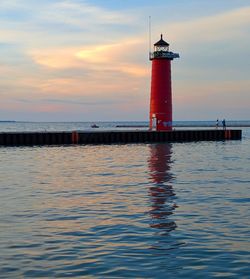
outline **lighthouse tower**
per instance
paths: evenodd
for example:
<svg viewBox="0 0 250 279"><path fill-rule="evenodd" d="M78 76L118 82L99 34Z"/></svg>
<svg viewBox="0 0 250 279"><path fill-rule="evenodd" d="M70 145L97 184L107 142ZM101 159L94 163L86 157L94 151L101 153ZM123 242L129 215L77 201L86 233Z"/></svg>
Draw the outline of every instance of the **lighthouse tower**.
<svg viewBox="0 0 250 279"><path fill-rule="evenodd" d="M152 66L151 87L150 110L150 130L163 131L172 130L172 103L171 80L171 61L175 58L179 58L179 54L169 51L169 44L164 40L161 33L161 39L154 44L154 52L150 54L150 60L152 60Z"/></svg>

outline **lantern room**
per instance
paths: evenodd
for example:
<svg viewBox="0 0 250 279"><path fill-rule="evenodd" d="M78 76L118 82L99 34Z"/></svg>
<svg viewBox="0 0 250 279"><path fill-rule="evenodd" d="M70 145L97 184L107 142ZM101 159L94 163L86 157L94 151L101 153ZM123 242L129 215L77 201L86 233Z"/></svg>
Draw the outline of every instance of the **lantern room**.
<svg viewBox="0 0 250 279"><path fill-rule="evenodd" d="M154 50L155 52L162 51L168 52L169 50L169 44L165 41L163 40L163 36L161 33L161 39L157 42L154 44Z"/></svg>

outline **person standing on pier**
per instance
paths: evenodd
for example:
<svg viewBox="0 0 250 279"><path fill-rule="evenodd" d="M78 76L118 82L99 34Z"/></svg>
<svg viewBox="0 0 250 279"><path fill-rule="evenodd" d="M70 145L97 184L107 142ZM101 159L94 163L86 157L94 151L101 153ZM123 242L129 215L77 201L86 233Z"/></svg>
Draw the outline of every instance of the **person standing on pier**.
<svg viewBox="0 0 250 279"><path fill-rule="evenodd" d="M219 125L219 120L217 118L216 123L216 129L218 129Z"/></svg>
<svg viewBox="0 0 250 279"><path fill-rule="evenodd" d="M226 130L226 123L225 119L222 120L223 130Z"/></svg>

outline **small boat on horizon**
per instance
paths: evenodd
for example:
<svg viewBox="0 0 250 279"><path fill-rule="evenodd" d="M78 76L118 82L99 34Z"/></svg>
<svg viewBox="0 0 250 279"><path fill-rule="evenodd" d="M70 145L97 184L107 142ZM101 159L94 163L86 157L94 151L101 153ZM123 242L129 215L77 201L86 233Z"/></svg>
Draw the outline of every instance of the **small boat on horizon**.
<svg viewBox="0 0 250 279"><path fill-rule="evenodd" d="M92 123L91 128L99 128L99 126L95 124L93 124Z"/></svg>

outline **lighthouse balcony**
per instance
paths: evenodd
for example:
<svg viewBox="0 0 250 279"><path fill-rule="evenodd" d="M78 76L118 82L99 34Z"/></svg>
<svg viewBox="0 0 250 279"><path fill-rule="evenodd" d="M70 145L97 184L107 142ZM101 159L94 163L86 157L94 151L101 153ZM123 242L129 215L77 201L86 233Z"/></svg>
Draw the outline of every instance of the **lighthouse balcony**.
<svg viewBox="0 0 250 279"><path fill-rule="evenodd" d="M150 60L157 59L171 59L171 60L175 58L179 58L179 54L178 53L174 53L169 51L153 51L155 52L150 52Z"/></svg>

